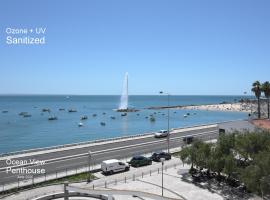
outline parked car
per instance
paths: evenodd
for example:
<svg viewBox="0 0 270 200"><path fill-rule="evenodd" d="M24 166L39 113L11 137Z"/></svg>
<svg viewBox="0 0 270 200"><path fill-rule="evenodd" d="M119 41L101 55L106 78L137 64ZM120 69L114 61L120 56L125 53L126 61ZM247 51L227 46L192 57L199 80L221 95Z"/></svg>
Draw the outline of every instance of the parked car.
<svg viewBox="0 0 270 200"><path fill-rule="evenodd" d="M193 136L187 136L183 138L183 142L185 142L187 144L191 144L193 141Z"/></svg>
<svg viewBox="0 0 270 200"><path fill-rule="evenodd" d="M135 156L130 160L129 164L134 167L138 167L147 165L151 165L152 164L152 160L149 158L142 156Z"/></svg>
<svg viewBox="0 0 270 200"><path fill-rule="evenodd" d="M152 160L158 162L159 162L161 158L165 158L165 160L170 160L171 158L171 154L170 153L162 152L156 152L158 153L153 153L151 157Z"/></svg>
<svg viewBox="0 0 270 200"><path fill-rule="evenodd" d="M161 130L157 132L156 132L154 136L156 138L160 138L169 136L168 135L168 131L166 130Z"/></svg>
<svg viewBox="0 0 270 200"><path fill-rule="evenodd" d="M106 160L101 163L101 169L104 174L112 174L117 172L128 171L130 168L128 164L120 161L116 159L112 159L110 160Z"/></svg>

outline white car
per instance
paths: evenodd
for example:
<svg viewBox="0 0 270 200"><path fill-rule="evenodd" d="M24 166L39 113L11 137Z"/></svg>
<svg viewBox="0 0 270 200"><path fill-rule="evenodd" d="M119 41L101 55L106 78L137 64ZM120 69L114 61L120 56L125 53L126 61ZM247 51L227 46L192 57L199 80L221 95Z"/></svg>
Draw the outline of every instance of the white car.
<svg viewBox="0 0 270 200"><path fill-rule="evenodd" d="M117 172L128 171L130 168L129 164L122 162L116 159L112 159L110 160L106 160L101 163L101 169L104 174L112 174Z"/></svg>
<svg viewBox="0 0 270 200"><path fill-rule="evenodd" d="M154 136L156 137L154 138L160 138L169 136L168 135L168 131L166 130L161 130L157 132L156 132Z"/></svg>

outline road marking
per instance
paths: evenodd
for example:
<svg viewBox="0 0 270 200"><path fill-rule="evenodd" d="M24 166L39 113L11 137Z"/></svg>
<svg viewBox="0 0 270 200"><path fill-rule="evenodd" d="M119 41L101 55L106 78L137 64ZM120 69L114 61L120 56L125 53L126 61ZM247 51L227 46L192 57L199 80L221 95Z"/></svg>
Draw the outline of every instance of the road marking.
<svg viewBox="0 0 270 200"><path fill-rule="evenodd" d="M107 149L94 152L91 153L94 154L99 154L105 152L117 151L125 149L137 147L141 146L145 146L150 144L154 144L161 143L168 140L167 139L167 138L163 139L158 139L155 141L147 142L139 144L124 146L116 148ZM45 165L50 163L54 163L58 161L70 160L82 157L88 156L88 153L84 153L80 154L68 156L57 158L46 160L45 161ZM197 134L193 134L189 135L181 136L170 138L170 142L171 141L186 137L191 136L207 135L207 133L213 133L213 132L217 133L217 130L216 130L204 132ZM35 166L35 164L22 164L24 165L9 166L12 168L16 168L30 166ZM6 170L7 167L2 167L1 169L0 167L0 171Z"/></svg>

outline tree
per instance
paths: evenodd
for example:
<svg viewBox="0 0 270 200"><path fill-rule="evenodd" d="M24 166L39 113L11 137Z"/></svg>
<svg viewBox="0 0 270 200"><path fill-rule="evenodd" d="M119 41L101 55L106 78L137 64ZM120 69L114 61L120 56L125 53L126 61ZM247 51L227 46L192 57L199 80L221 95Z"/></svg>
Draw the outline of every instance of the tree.
<svg viewBox="0 0 270 200"><path fill-rule="evenodd" d="M269 81L267 81L263 83L262 86L262 91L263 91L265 96L267 99L267 109L268 113L267 111L268 115L268 120L269 118L269 106L270 92L270 85Z"/></svg>
<svg viewBox="0 0 270 200"><path fill-rule="evenodd" d="M253 91L257 99L258 103L258 118L261 118L260 102L261 92L261 85L259 81L255 81L252 85L252 93Z"/></svg>
<svg viewBox="0 0 270 200"><path fill-rule="evenodd" d="M235 176L238 170L237 169L237 164L233 154L231 152L231 154L226 156L225 159L223 172L228 175L228 179L232 178L230 177L236 178L236 176Z"/></svg>

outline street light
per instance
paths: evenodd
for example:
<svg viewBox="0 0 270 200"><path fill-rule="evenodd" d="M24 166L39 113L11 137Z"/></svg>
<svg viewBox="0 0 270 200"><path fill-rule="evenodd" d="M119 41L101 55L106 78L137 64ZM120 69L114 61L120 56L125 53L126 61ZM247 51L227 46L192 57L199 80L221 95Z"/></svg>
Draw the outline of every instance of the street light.
<svg viewBox="0 0 270 200"><path fill-rule="evenodd" d="M162 197L163 195L163 187L164 189L163 184L163 170L165 158L160 158L160 160L162 164Z"/></svg>
<svg viewBox="0 0 270 200"><path fill-rule="evenodd" d="M88 178L87 182L90 182L91 178L90 180L90 170L91 156L92 152L90 151L88 151L88 169L89 175L88 173Z"/></svg>
<svg viewBox="0 0 270 200"><path fill-rule="evenodd" d="M168 134L167 139L167 150L169 154L170 152L170 121L169 123L170 117L170 95L169 93L165 93L162 91L158 92L161 94L163 94L167 95L167 109L168 107L167 113L168 111L167 116L167 130Z"/></svg>

